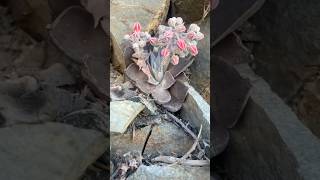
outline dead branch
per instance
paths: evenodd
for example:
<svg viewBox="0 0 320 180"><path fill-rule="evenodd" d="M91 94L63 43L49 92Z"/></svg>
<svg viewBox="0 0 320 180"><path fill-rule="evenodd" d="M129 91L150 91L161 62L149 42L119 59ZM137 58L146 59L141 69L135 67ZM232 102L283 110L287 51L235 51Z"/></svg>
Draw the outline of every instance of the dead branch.
<svg viewBox="0 0 320 180"><path fill-rule="evenodd" d="M167 111L165 113L173 120L177 123L190 135L195 139L197 139L197 136L184 124L181 120L171 113Z"/></svg>
<svg viewBox="0 0 320 180"><path fill-rule="evenodd" d="M202 125L201 124L200 128L197 138L196 138L194 143L187 153L180 159L183 160L184 160L191 155L191 154L196 148L198 144L202 129Z"/></svg>
<svg viewBox="0 0 320 180"><path fill-rule="evenodd" d="M159 156L151 160L153 162L161 162L169 164L174 164L174 163L182 165L191 166L208 166L210 165L210 161L206 160L183 160L180 158L178 158L170 156Z"/></svg>

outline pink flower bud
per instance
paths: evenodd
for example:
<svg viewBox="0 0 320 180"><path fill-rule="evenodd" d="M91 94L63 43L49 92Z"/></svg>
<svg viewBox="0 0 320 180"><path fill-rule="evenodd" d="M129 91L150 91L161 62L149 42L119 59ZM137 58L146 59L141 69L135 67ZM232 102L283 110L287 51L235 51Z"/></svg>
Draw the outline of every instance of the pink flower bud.
<svg viewBox="0 0 320 180"><path fill-rule="evenodd" d="M170 53L168 48L164 48L163 50L162 48L160 55L161 53L161 56L165 57L169 56Z"/></svg>
<svg viewBox="0 0 320 180"><path fill-rule="evenodd" d="M165 31L164 33L164 37L167 39L171 39L173 36L173 32L171 31Z"/></svg>
<svg viewBox="0 0 320 180"><path fill-rule="evenodd" d="M183 39L179 39L177 42L177 46L182 50L185 50L186 46L185 41Z"/></svg>
<svg viewBox="0 0 320 180"><path fill-rule="evenodd" d="M192 44L189 48L190 53L194 56L195 56L199 53L198 52L197 46L193 45Z"/></svg>
<svg viewBox="0 0 320 180"><path fill-rule="evenodd" d="M175 55L172 56L172 61L171 61L173 65L177 65L179 62L179 56Z"/></svg>
<svg viewBox="0 0 320 180"><path fill-rule="evenodd" d="M182 33L180 32L185 32L186 31L186 27L182 24L177 26L176 27L175 29L176 31Z"/></svg>
<svg viewBox="0 0 320 180"><path fill-rule="evenodd" d="M192 40L196 37L196 33L192 31L190 31L187 33L187 37L191 40Z"/></svg>
<svg viewBox="0 0 320 180"><path fill-rule="evenodd" d="M155 45L158 41L158 39L154 37L150 37L152 38L149 38L149 41L151 45Z"/></svg>
<svg viewBox="0 0 320 180"><path fill-rule="evenodd" d="M200 32L198 32L196 36L196 40L198 40L198 41L204 38L204 34Z"/></svg>
<svg viewBox="0 0 320 180"><path fill-rule="evenodd" d="M138 33L141 32L141 26L139 22L135 22L137 23L134 23L133 28L134 32Z"/></svg>
<svg viewBox="0 0 320 180"><path fill-rule="evenodd" d="M172 27L174 27L176 24L176 17L173 17L168 20L168 25Z"/></svg>

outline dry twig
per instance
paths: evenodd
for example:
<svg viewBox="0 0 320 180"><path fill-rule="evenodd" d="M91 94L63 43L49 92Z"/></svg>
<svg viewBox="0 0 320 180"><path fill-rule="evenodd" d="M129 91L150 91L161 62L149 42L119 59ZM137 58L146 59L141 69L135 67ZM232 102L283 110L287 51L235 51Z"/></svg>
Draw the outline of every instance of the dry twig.
<svg viewBox="0 0 320 180"><path fill-rule="evenodd" d="M210 165L210 161L206 160L185 160L181 161L181 158L178 158L170 156L159 156L151 160L154 162L161 162L169 164L177 163L177 164L189 166L206 166Z"/></svg>

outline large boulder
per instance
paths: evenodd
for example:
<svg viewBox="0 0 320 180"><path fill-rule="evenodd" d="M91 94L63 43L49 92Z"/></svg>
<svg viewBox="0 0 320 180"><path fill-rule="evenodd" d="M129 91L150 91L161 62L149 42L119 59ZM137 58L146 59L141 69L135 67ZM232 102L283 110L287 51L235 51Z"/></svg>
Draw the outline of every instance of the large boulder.
<svg viewBox="0 0 320 180"><path fill-rule="evenodd" d="M0 167L0 179L4 179L19 180L24 179L41 180L45 179L56 180L76 180L83 174L87 167L103 154L104 151L108 148L107 143L107 138L102 134L93 130L86 130L73 127L69 125L57 123L48 123L44 124L30 125L25 124L17 125L10 127L0 129L0 158L1 162Z"/></svg>

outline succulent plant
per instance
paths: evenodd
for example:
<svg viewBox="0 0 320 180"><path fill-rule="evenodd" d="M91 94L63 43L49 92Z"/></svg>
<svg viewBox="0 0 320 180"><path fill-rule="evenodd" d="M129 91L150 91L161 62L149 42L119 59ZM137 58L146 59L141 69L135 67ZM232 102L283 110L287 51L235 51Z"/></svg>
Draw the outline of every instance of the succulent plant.
<svg viewBox="0 0 320 180"><path fill-rule="evenodd" d="M173 17L168 20L168 26L161 25L158 27L158 31L155 37L153 37L147 32L143 32L140 23L134 23L133 28L133 32L124 36L124 43L128 43L133 50L131 58L134 63L130 64L125 71L128 77L134 81L139 89L145 93L151 94L157 103L162 105L169 110L173 112L178 111L181 107L184 100L187 94L187 89L182 82L184 78L182 73L193 61L193 57L198 54L197 44L199 40L203 39L204 35L200 31L200 27L195 24L191 24L187 30L181 17Z"/></svg>

